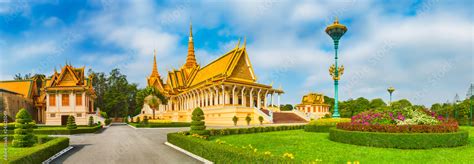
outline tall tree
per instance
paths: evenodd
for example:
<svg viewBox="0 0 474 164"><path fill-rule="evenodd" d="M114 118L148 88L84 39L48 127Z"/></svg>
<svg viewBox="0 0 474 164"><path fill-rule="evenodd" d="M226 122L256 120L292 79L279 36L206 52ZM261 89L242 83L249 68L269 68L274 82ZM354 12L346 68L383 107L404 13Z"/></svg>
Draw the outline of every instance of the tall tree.
<svg viewBox="0 0 474 164"><path fill-rule="evenodd" d="M167 104L167 100L165 96L158 90L154 87L151 87L149 86L145 88L138 91L136 95L136 107L137 107L134 114L137 115L143 107L144 101L145 103L145 98L151 95L159 99L162 105L163 104ZM155 109L152 108L154 113L155 113Z"/></svg>
<svg viewBox="0 0 474 164"><path fill-rule="evenodd" d="M104 106L104 111L110 114L113 114L115 118L120 117L127 115L129 106L129 98L128 93L129 85L125 75L121 74L119 69L113 69L110 73L108 78L107 79L107 84L108 88L107 88L105 93L104 94L104 99L103 99L105 107Z"/></svg>
<svg viewBox="0 0 474 164"><path fill-rule="evenodd" d="M283 111L289 111L293 110L293 106L290 104L286 104L284 105L280 105L280 110Z"/></svg>
<svg viewBox="0 0 474 164"><path fill-rule="evenodd" d="M370 102L370 109L378 109L382 107L385 107L386 105L386 103L380 98L375 98L377 99L372 99Z"/></svg>

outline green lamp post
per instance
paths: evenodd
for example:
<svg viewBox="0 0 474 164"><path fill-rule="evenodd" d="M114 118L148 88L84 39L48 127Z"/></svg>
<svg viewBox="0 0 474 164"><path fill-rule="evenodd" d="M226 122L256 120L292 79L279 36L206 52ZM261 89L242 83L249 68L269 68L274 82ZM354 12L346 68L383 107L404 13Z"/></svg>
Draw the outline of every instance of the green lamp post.
<svg viewBox="0 0 474 164"><path fill-rule="evenodd" d="M326 27L325 32L333 39L335 52L335 64L332 65L329 69L330 74L334 80L335 92L334 112L332 116L334 118L340 118L340 115L338 111L338 81L340 80L340 76L343 74L344 68L343 66L339 67L337 62L338 56L338 47L340 38L344 35L347 30L347 27L339 23L337 16L334 22L334 23Z"/></svg>
<svg viewBox="0 0 474 164"><path fill-rule="evenodd" d="M389 104L391 107L392 98L392 94L395 90L395 88L391 87L390 87L386 90L388 91L390 96Z"/></svg>

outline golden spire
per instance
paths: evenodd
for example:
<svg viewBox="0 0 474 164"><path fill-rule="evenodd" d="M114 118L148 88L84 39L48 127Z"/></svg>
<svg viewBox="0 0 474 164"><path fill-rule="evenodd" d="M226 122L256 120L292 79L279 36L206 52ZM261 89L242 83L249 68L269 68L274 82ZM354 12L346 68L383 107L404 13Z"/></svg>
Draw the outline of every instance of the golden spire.
<svg viewBox="0 0 474 164"><path fill-rule="evenodd" d="M159 77L159 74L157 69L156 54L156 49L154 49L154 60L152 72L151 77Z"/></svg>
<svg viewBox="0 0 474 164"><path fill-rule="evenodd" d="M338 17L336 15L335 18L334 24L339 24Z"/></svg>
<svg viewBox="0 0 474 164"><path fill-rule="evenodd" d="M238 45L237 43L237 48L239 48L241 39L239 36Z"/></svg>
<svg viewBox="0 0 474 164"><path fill-rule="evenodd" d="M244 38L243 48L247 47L246 46L246 35Z"/></svg>
<svg viewBox="0 0 474 164"><path fill-rule="evenodd" d="M192 68L198 65L196 61L195 55L193 38L192 33L192 23L190 23L190 31L188 45L188 53L185 65L183 66L186 68Z"/></svg>

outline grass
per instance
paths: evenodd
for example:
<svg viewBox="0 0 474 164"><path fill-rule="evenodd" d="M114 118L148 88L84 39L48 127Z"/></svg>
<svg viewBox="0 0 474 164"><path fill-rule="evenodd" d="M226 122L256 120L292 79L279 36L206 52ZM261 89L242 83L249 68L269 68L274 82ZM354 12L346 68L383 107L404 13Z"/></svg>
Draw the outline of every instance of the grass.
<svg viewBox="0 0 474 164"><path fill-rule="evenodd" d="M439 148L420 150L406 150L387 148L380 148L360 146L346 144L330 141L328 133L323 133L305 132L301 130L282 131L274 132L251 134L234 135L218 137L213 137L212 140L219 139L229 144L241 146L247 146L250 144L261 152L269 151L275 155L281 156L285 153L292 153L296 160L314 161L318 159L325 163L345 163L349 161L358 161L361 163L392 163L396 162L405 163L472 163L474 158L474 127L460 127L470 132L469 141L469 145L452 148Z"/></svg>

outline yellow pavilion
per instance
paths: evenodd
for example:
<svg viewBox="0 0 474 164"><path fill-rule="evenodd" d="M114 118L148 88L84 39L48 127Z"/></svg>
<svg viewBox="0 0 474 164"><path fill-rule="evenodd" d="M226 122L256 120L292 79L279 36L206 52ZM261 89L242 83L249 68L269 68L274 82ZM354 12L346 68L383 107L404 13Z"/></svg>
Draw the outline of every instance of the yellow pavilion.
<svg viewBox="0 0 474 164"><path fill-rule="evenodd" d="M264 123L275 123L304 122L308 120L302 113L297 111L285 112L280 112L280 96L284 90L274 88L270 85L261 84L257 82L257 77L254 71L246 50L246 41L241 46L239 42L234 48L220 57L208 64L202 67L197 63L194 48L194 44L191 25L189 35L187 56L185 64L180 68L168 72L165 83L157 70L156 54L154 54L153 68L151 74L147 79L148 86L152 86L156 88L168 98L168 104L159 106L156 110L155 118L183 122L187 122L191 121L191 114L193 109L200 107L204 112L206 125L233 125L232 117L236 116L239 118L238 125L246 125L245 117L249 115L252 119L251 124L259 124L259 115L264 118ZM145 103L139 117L148 116L152 116L152 109ZM275 118L281 118L276 121Z"/></svg>
<svg viewBox="0 0 474 164"><path fill-rule="evenodd" d="M302 112L303 112L309 117L313 119L323 118L326 114L331 114L329 111L329 105L324 102L324 95L320 93L310 93L308 94L303 96L301 104L296 105L296 109Z"/></svg>

